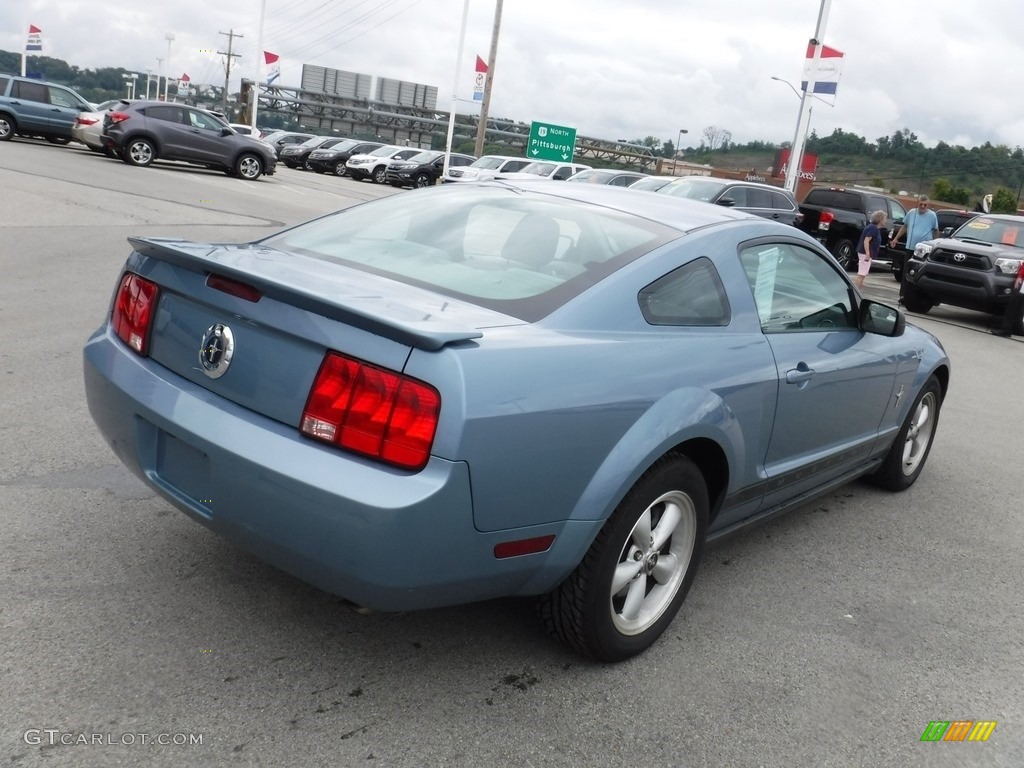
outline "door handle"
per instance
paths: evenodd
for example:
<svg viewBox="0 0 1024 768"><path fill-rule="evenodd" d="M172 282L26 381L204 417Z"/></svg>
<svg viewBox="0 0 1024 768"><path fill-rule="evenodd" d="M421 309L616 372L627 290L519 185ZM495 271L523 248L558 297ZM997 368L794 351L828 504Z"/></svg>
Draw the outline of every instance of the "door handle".
<svg viewBox="0 0 1024 768"><path fill-rule="evenodd" d="M807 366L805 362L800 362L796 368L787 371L786 376L787 383L794 384L799 384L808 381L815 375L815 371Z"/></svg>

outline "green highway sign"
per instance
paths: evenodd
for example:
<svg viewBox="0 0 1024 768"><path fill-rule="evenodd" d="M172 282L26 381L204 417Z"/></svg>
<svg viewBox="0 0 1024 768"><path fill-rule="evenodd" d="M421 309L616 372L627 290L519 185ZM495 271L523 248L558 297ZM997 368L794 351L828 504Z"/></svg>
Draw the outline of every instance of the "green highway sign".
<svg viewBox="0 0 1024 768"><path fill-rule="evenodd" d="M573 160L575 148L576 129L567 127L537 122L532 122L527 148L527 157L532 160L548 160L568 162Z"/></svg>

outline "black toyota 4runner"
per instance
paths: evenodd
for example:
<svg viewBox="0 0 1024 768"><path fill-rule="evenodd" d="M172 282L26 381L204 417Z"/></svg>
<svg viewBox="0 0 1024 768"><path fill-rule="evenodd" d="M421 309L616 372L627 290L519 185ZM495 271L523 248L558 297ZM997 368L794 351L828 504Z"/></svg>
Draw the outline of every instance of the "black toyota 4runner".
<svg viewBox="0 0 1024 768"><path fill-rule="evenodd" d="M1012 292L1016 275L1024 258L1024 216L980 214L966 222L948 237L921 242L907 263L903 283L903 304L911 312L925 313L935 306L942 303L993 314L1001 315ZM1022 320L1017 318L1018 330Z"/></svg>

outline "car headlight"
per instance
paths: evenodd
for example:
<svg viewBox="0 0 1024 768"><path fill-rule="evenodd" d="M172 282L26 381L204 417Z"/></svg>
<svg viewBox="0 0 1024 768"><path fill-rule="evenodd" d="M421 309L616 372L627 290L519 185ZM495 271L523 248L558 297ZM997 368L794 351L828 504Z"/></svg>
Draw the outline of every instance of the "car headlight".
<svg viewBox="0 0 1024 768"><path fill-rule="evenodd" d="M923 242L915 246L914 253L915 258L923 259L929 255L933 250L933 245L929 242Z"/></svg>
<svg viewBox="0 0 1024 768"><path fill-rule="evenodd" d="M1005 274L1016 274L1020 269L1023 259L1000 257L995 260L995 266L996 270Z"/></svg>

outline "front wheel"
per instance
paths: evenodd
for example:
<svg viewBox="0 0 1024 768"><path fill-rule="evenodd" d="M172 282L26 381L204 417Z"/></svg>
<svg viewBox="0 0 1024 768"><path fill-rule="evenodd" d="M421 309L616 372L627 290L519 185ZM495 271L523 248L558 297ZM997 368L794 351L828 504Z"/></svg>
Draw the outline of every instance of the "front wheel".
<svg viewBox="0 0 1024 768"><path fill-rule="evenodd" d="M138 138L128 142L123 151L122 159L128 164L139 167L148 167L154 161L156 154L154 145L148 139Z"/></svg>
<svg viewBox="0 0 1024 768"><path fill-rule="evenodd" d="M234 173L239 177L243 179L252 181L258 179L263 173L263 163L260 158L253 154L247 153L240 156L236 161L234 168Z"/></svg>
<svg viewBox="0 0 1024 768"><path fill-rule="evenodd" d="M855 272L858 267L858 258L855 247L852 241L847 239L839 239L833 245L832 252L839 263L847 272Z"/></svg>
<svg viewBox="0 0 1024 768"><path fill-rule="evenodd" d="M417 188L423 188L431 185L432 183L431 179L429 175L425 173L419 173L414 179L414 186Z"/></svg>
<svg viewBox="0 0 1024 768"><path fill-rule="evenodd" d="M902 304L908 311L923 314L927 313L934 306L934 302L926 296L918 291L918 289L908 284L903 285Z"/></svg>
<svg viewBox="0 0 1024 768"><path fill-rule="evenodd" d="M373 170L372 175L372 179L374 183L381 184L386 184L386 166L379 166Z"/></svg>
<svg viewBox="0 0 1024 768"><path fill-rule="evenodd" d="M910 487L916 480L923 469L935 436L941 404L942 393L937 377L931 375L915 400L901 429L882 463L871 477L872 482L879 487L891 491L901 491Z"/></svg>
<svg viewBox="0 0 1024 768"><path fill-rule="evenodd" d="M7 114L0 113L0 141L10 141L14 136L17 131L17 126L15 120Z"/></svg>
<svg viewBox="0 0 1024 768"><path fill-rule="evenodd" d="M551 632L577 651L596 660L612 662L627 659L649 648L672 622L691 585L700 560L708 522L709 503L706 485L697 467L684 456L668 456L660 460L641 477L614 511L573 573L552 592L539 599L539 614Z"/></svg>
<svg viewBox="0 0 1024 768"><path fill-rule="evenodd" d="M333 170L334 175L341 177L346 175L347 169L344 161L339 161L335 163Z"/></svg>

